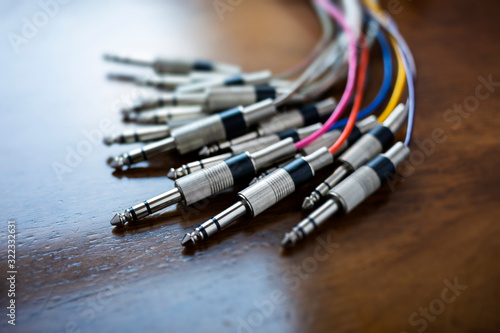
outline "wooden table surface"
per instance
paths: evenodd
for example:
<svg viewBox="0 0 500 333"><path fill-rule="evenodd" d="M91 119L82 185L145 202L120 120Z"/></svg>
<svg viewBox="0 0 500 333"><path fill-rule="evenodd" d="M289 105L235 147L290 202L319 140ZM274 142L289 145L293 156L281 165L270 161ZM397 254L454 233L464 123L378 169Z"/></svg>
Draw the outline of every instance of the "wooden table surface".
<svg viewBox="0 0 500 333"><path fill-rule="evenodd" d="M241 64L246 71L268 68L278 73L302 60L320 36L320 28L307 1L244 1L219 17L211 1L115 1L75 1L49 8L54 15L45 21L38 2L4 2L1 6L2 51L0 55L2 128L1 135L2 243L1 276L7 276L7 220L15 221L17 242L16 327L19 332L200 332L495 332L500 324L500 201L499 144L500 74L499 1L391 0L393 14L415 55L418 68L416 124L411 166L393 191L386 185L348 216L332 219L330 225L290 253L280 253L280 237L304 217L299 208L303 197L315 187L316 180L257 218L244 220L196 250L186 251L179 245L183 234L235 201L234 192L228 192L187 209L173 207L137 226L119 230L108 225L113 213L174 187L165 175L169 168L191 159L170 154L126 172L113 172L105 163L107 156L125 151L125 146L105 147L100 140L101 134L124 129L117 108L141 92L126 84L106 81L106 73L132 69L103 62L102 53L114 51L210 58ZM374 49L369 97L375 92L380 81L380 53ZM5 279L0 294L2 332L13 330L7 323L7 283ZM9 37L27 35L12 45ZM23 26L38 19L35 30Z"/></svg>

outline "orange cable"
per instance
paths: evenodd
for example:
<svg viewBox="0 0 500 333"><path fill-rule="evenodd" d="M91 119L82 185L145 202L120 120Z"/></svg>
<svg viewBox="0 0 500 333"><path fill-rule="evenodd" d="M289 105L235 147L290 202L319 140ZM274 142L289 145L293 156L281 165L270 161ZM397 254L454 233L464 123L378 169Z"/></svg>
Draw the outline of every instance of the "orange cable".
<svg viewBox="0 0 500 333"><path fill-rule="evenodd" d="M363 37L361 37L361 47L362 45L360 64L358 75L358 79L355 98L351 113L349 117L345 127L341 135L333 145L329 149L329 151L332 155L339 150L343 143L346 141L354 127L356 121L357 115L360 110L364 91L367 71L369 59L369 54L367 46Z"/></svg>

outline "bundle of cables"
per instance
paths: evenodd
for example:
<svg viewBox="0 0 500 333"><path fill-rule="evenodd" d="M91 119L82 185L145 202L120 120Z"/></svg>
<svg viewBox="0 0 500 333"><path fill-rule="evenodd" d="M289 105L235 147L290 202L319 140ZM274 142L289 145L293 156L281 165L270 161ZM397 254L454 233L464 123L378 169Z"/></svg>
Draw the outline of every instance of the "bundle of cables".
<svg viewBox="0 0 500 333"><path fill-rule="evenodd" d="M227 209L197 227L181 239L182 246L196 245L229 226L245 215L254 217L293 193L301 186L315 181L319 184L304 201L302 209L316 209L283 237L282 246L292 246L315 230L337 212L348 213L388 180L408 155L413 129L415 105L414 81L416 77L415 64L411 52L393 20L381 10L377 0L351 1L313 0L313 5L323 30L322 37L306 59L283 74L274 76L267 70L250 73L242 73L238 66L202 60L168 59L147 60L111 55L106 56L106 60L152 67L157 74L153 77L139 78L128 75L110 75L115 79L127 80L168 91L140 100L123 110L125 120L145 124L162 124L117 134L104 139L106 144L152 141L142 147L108 159L110 166L117 169L127 168L167 151L176 149L180 155L199 150L201 155L207 157L170 170L168 176L175 179L174 188L116 214L111 221L112 226L123 227L174 204L189 205L216 195L227 189L247 187L237 192L237 201ZM381 46L384 78L376 97L362 109L371 46L375 41ZM322 99L335 86L345 81L345 88L338 102L331 97ZM334 170L325 180L314 180L318 170L329 167ZM405 142L393 142L395 134L407 122ZM406 85L408 98L404 104L399 103ZM351 114L340 120L348 107ZM379 110L378 119L372 114Z"/></svg>

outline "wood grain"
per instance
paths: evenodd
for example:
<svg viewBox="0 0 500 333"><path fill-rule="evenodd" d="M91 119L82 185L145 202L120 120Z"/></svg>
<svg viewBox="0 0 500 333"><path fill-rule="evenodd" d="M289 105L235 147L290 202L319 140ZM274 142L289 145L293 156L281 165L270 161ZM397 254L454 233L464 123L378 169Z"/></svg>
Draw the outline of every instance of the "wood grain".
<svg viewBox="0 0 500 333"><path fill-rule="evenodd" d="M129 1L75 2L60 6L59 12L15 53L5 37L0 55L3 127L1 132L2 244L6 244L7 219L17 221L17 329L24 332L94 332L121 331L186 332L414 332L424 328L423 315L417 314L418 325L409 323L412 314L438 303L447 281L467 286L452 302L425 321L425 332L495 332L499 326L500 268L498 257L500 249L500 179L499 166L500 85L492 86L488 97L458 118L449 119L448 109L473 101L480 76L500 83L499 3L495 1L399 1L400 12L394 16L415 55L418 66L417 111L413 160L414 170L405 169L406 176L393 191L386 185L348 216L332 219L329 226L290 253L279 253L280 237L304 217L299 208L302 198L316 185L312 183L255 219L244 220L196 250L184 251L179 244L183 234L235 201L234 192L228 192L187 209L175 207L122 231L109 227L111 214L173 187L173 183L165 177L167 170L191 159L167 153L152 164L113 174L105 163L107 156L124 151L124 147L106 147L87 138L86 134L100 131L100 122L109 120L116 130L124 128L115 107L137 93L131 86L105 81L105 73L128 69L102 62L103 51L124 51L211 58L240 63L247 71L268 68L277 73L301 61L320 36L320 28L307 1L244 1L220 20L210 1L146 2ZM20 33L24 16L30 19L41 9L36 2L2 4L1 34ZM65 163L69 151L81 148L89 151L58 179L53 162ZM374 51L369 97L374 95L380 78L380 54ZM425 155L426 145L435 129L442 129L446 138ZM6 312L7 283L0 292L0 303ZM1 317L2 331L7 331L6 316ZM331 241L330 254L321 246ZM5 271L7 257L3 255L0 260Z"/></svg>

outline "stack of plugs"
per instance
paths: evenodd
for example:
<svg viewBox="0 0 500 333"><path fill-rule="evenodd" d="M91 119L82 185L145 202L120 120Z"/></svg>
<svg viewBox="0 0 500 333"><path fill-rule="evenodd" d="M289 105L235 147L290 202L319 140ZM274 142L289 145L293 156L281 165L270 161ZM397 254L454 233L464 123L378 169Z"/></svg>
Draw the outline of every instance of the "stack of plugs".
<svg viewBox="0 0 500 333"><path fill-rule="evenodd" d="M415 102L414 83L416 72L412 54L394 22L379 6L376 0L341 0L338 5L328 0L315 0L312 4L323 29L322 37L306 59L284 74L274 76L268 69L247 74L235 65L202 60L170 59L161 58L152 60L106 55L105 60L126 64L150 67L156 72L154 77L143 78L120 74L109 75L111 79L123 80L160 90L157 96L138 100L136 104L122 110L124 120L149 126L107 137L103 140L107 145L147 142L143 147L110 158L107 163L114 169L128 169L137 163L160 157L163 152L174 150L181 154L199 151L200 159L170 170L167 176L175 180L175 187L116 214L111 221L112 226L123 227L174 204L190 205L231 188L248 186L237 193L236 203L183 236L181 246L194 246L226 228L245 215L254 217L295 192L297 188L310 183L319 184L305 200L302 208L314 211L284 236L281 243L283 247L291 247L329 220L336 213L347 214L388 180L408 155L413 129ZM384 74L377 96L362 109L370 52L375 41L380 46ZM327 95L332 88L345 81L344 92L338 101ZM316 172L324 168L332 168L332 174L324 180L315 179ZM395 135L406 124L405 142L394 142ZM400 103L406 85L408 95L405 103ZM348 107L351 112L344 119L340 117Z"/></svg>

